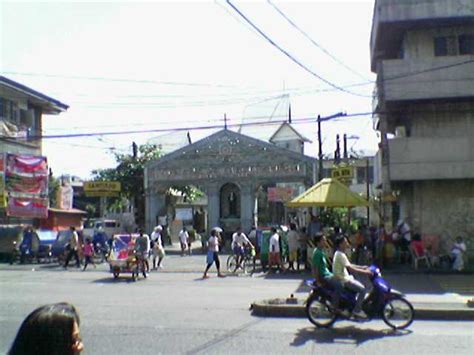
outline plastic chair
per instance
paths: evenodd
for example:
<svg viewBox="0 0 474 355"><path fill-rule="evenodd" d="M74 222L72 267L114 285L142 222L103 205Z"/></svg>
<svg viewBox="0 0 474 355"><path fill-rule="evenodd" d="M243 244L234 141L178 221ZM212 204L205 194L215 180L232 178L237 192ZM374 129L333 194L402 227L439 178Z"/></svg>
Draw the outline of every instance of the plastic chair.
<svg viewBox="0 0 474 355"><path fill-rule="evenodd" d="M420 261L424 261L425 262L427 267L430 268L431 268L431 263L427 255L426 254L421 256L417 253L416 249L411 245L410 244L409 249L413 264L414 269L417 270L418 268L418 264Z"/></svg>

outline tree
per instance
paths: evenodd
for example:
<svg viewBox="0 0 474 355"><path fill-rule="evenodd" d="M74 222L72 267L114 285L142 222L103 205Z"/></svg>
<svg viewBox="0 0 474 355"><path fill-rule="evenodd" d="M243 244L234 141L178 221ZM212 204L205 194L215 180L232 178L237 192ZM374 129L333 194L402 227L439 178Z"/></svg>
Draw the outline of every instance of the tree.
<svg viewBox="0 0 474 355"><path fill-rule="evenodd" d="M121 203L121 198L124 197L129 200L133 201L136 211L136 223L143 226L145 209L144 188L144 167L150 161L161 158L162 153L155 145L147 144L138 146L138 152L131 154L115 154L115 159L118 164L116 168L112 169L99 169L92 172L94 181L116 181L120 182L122 187L121 196L117 198L110 198L110 204L116 205ZM189 200L191 201L200 196L202 196L202 192L191 186L178 186L172 188L178 191Z"/></svg>
<svg viewBox="0 0 474 355"><path fill-rule="evenodd" d="M48 190L49 204L52 208L57 206L57 195L60 187L60 183L58 179L56 178L51 174L50 174L48 178Z"/></svg>

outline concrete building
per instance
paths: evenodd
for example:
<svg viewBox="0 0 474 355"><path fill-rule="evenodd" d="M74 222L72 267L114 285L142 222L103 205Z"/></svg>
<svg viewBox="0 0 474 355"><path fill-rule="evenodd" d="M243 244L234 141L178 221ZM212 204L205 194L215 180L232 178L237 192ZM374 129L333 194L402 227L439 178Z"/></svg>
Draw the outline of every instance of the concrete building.
<svg viewBox="0 0 474 355"><path fill-rule="evenodd" d="M0 153L9 152L7 153L38 155L42 155L42 150L41 139L33 138L40 136L42 132L42 114L55 115L68 110L68 106L61 102L24 85L0 75Z"/></svg>
<svg viewBox="0 0 474 355"><path fill-rule="evenodd" d="M396 223L398 219L407 217L413 229L427 235L438 235L445 248L450 247L450 240L457 235L467 238L468 249L474 250L474 34L474 1L468 0L375 0L370 46L372 71L378 74L374 99L374 128L380 132L381 140L376 158L376 184L380 187L384 205L384 214L386 222Z"/></svg>
<svg viewBox="0 0 474 355"><path fill-rule="evenodd" d="M24 85L0 75L0 156L6 153L25 155L42 155L42 140L39 138L42 134L42 114L55 115L67 110L68 106L61 102ZM30 219L12 217L6 218L4 205L0 209L0 223L31 223ZM0 170L0 179L3 183L3 165ZM4 193L3 186L0 186L0 196Z"/></svg>

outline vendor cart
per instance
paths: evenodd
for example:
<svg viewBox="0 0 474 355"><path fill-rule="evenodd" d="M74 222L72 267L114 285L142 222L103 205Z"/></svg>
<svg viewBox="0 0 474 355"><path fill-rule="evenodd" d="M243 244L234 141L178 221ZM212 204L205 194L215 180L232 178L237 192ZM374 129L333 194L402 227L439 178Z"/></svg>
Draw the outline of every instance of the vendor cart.
<svg viewBox="0 0 474 355"><path fill-rule="evenodd" d="M135 234L117 234L113 236L112 246L108 261L110 267L110 271L116 279L122 274L131 274L132 280L135 282L141 272L146 279L146 273L143 268L143 264L138 261L134 248L135 246L135 238L139 235Z"/></svg>

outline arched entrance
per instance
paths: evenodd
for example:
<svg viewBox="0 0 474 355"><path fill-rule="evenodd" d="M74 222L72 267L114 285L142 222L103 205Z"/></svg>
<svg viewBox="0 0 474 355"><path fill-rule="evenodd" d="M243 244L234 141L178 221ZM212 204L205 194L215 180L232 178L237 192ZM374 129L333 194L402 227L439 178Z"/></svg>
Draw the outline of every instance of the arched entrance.
<svg viewBox="0 0 474 355"><path fill-rule="evenodd" d="M232 183L226 183L221 187L220 194L220 219L240 219L241 203L241 195L240 190L238 186Z"/></svg>

